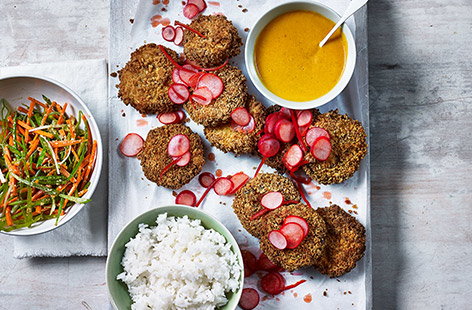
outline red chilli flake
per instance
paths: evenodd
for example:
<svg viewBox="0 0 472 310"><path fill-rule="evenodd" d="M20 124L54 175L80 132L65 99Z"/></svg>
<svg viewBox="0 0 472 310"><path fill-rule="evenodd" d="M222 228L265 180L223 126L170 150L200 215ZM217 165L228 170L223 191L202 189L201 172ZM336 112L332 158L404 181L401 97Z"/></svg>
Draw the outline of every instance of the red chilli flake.
<svg viewBox="0 0 472 310"><path fill-rule="evenodd" d="M194 33L203 38L205 38L207 37L198 31L190 27L189 26L178 21L175 21L175 25L181 26L182 27Z"/></svg>

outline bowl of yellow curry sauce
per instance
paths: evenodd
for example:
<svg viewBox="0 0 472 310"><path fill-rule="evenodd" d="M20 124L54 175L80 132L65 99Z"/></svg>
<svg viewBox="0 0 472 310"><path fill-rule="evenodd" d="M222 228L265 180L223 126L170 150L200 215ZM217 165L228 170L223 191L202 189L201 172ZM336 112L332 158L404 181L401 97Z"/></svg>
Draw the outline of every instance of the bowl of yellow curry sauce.
<svg viewBox="0 0 472 310"><path fill-rule="evenodd" d="M346 24L339 28L324 46L320 48L319 43L341 17L334 10L322 4L309 1L296 1L283 4L268 11L258 20L248 35L245 51L245 61L250 78L256 87L266 98L279 105L295 109L308 109L320 106L330 101L340 94L349 82L353 73L356 61L356 50L354 37Z"/></svg>

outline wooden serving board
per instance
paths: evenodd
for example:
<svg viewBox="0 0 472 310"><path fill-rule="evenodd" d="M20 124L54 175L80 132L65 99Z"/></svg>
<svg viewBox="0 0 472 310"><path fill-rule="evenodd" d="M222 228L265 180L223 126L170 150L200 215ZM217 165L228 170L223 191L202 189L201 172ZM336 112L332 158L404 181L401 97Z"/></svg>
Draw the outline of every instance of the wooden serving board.
<svg viewBox="0 0 472 310"><path fill-rule="evenodd" d="M172 1L166 6L167 12L161 12L162 4L152 5L153 0L132 1L112 0L110 10L110 38L109 71L112 75L109 80L109 216L108 237L110 246L118 233L130 220L149 209L174 203L174 197L171 190L158 187L144 177L137 159L125 158L119 154L118 147L122 139L127 133L134 132L146 137L148 130L161 125L155 116L142 116L132 108L125 106L117 96L117 90L115 86L118 82L113 73L124 66L129 59L130 53L143 44L152 42L166 45L181 53L180 49L161 39L161 26L155 28L151 26L151 17L158 14L173 20L187 21L182 15L182 1ZM364 257L353 271L346 275L337 279L330 279L309 268L292 273L284 273L288 284L307 278L307 283L276 297L263 297L258 309L355 309L371 309L371 299L370 200L370 178L369 155L363 160L360 170L344 184L306 188L313 206L323 207L332 202L351 212L367 228L367 249ZM361 121L365 129L369 132L368 73L367 44L367 10L363 7L348 24L355 34L357 47L357 63L354 75L346 90L333 101L320 108L321 112L337 108L342 113L347 113L352 117ZM246 28L251 28L259 16L283 0L221 0L218 6L213 2L208 7L205 14L218 13L222 12L236 25L244 42L247 36ZM232 210L231 205L233 197L220 197L213 194L208 196L201 208L219 219L233 234L242 248L248 248L254 252L258 251L258 242L244 230ZM207 162L203 170L213 172L220 168L225 176L242 170L251 176L260 160L256 157L246 156L235 157L231 154L224 154L204 141L207 154L211 152L215 154L216 160ZM349 0L323 0L339 13L347 6ZM203 191L195 179L181 189L191 189L199 196ZM253 94L267 106L271 104L248 82L250 93ZM243 54L231 60L246 73ZM258 276L247 277L245 286L257 288ZM190 121L189 126L203 137L203 127ZM264 166L263 171L272 172L270 168Z"/></svg>

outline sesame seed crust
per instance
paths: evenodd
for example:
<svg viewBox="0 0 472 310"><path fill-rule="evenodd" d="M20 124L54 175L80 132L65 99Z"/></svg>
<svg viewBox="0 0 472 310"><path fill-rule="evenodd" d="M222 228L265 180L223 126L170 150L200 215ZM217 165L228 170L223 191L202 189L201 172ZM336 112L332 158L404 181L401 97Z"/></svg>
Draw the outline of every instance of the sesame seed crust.
<svg viewBox="0 0 472 310"><path fill-rule="evenodd" d="M305 173L318 183L327 184L341 183L349 178L358 170L361 161L367 153L366 133L360 122L352 119L346 115L339 114L337 110L319 115L316 120L313 126L323 128L329 132L332 149L330 157L325 161L317 161L309 152L304 158L311 163L302 166Z"/></svg>
<svg viewBox="0 0 472 310"><path fill-rule="evenodd" d="M331 206L315 210L325 221L327 228L327 241L325 249L322 256L315 262L315 267L320 273L325 274L331 277L338 277L345 274L351 270L356 266L356 262L363 257L365 250L365 229L363 225L357 221L357 219L346 212L336 204Z"/></svg>
<svg viewBox="0 0 472 310"><path fill-rule="evenodd" d="M223 69L213 72L223 80L224 89L220 96L212 101L209 105L203 105L190 101L184 104L184 107L190 116L192 120L204 126L217 126L228 122L230 118L230 113L236 108L245 106L247 98L247 92L246 79L240 69L230 65L226 65Z"/></svg>
<svg viewBox="0 0 472 310"><path fill-rule="evenodd" d="M202 38L193 32L186 29L184 31L184 39L183 44L185 57L203 67L213 67L221 64L226 60L239 54L242 41L237 30L232 23L225 16L219 15L200 15L197 19L191 22L189 26L203 34L207 38Z"/></svg>
<svg viewBox="0 0 472 310"><path fill-rule="evenodd" d="M119 89L118 95L126 105L130 105L143 114L154 114L175 111L178 107L169 98L167 93L169 86L172 82L172 75L173 65L164 55L156 44L151 43L142 46L132 53L130 59L123 69L118 71L120 83L117 86ZM176 52L170 49L166 48L167 51L172 58L178 60L178 56Z"/></svg>
<svg viewBox="0 0 472 310"><path fill-rule="evenodd" d="M193 132L189 127L181 124L172 124L152 129L148 134L142 151L137 157L141 161L141 165L146 178L160 186L172 189L177 189L189 182L200 173L205 162L204 155L204 150L202 140L198 134ZM172 166L162 177L160 175L165 166L172 162L172 158L168 155L167 150L168 144L171 138L178 134L185 134L190 140L190 144L191 160L186 166L180 167L176 165Z"/></svg>
<svg viewBox="0 0 472 310"><path fill-rule="evenodd" d="M278 174L264 173L259 173L256 177L248 181L236 194L232 206L235 213L243 226L249 233L258 238L259 238L265 233L264 226L265 218L270 212L253 220L250 219L253 215L265 208L260 204L261 197L265 194L272 191L277 191L281 192L285 200L300 200L300 195L294 183L289 179Z"/></svg>
<svg viewBox="0 0 472 310"><path fill-rule="evenodd" d="M325 247L327 229L324 221L318 213L309 206L300 203L298 204L286 205L282 206L275 210L270 212L265 218L265 233L261 236L260 243L260 247L270 260L288 271L292 271L303 267L312 265L322 254ZM277 230L281 228L285 219L291 215L298 216L305 219L309 226L309 232L302 242L294 249L287 249L281 250L274 247L270 242L267 235L273 230Z"/></svg>
<svg viewBox="0 0 472 310"><path fill-rule="evenodd" d="M251 153L253 154L257 152L257 144L259 137L258 132L263 129L266 115L265 108L261 103L256 100L254 96L250 96L248 99L247 108L248 112L252 115L255 121L255 127L253 131L246 133L237 131L231 128L231 122L215 127L205 127L204 132L207 139L211 144L224 152L231 152L238 155L241 154Z"/></svg>

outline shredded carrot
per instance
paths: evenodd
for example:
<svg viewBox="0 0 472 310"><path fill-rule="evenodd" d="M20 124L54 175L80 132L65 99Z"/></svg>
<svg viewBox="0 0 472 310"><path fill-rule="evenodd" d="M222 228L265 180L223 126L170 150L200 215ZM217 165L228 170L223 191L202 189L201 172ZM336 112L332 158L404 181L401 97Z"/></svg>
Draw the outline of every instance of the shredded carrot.
<svg viewBox="0 0 472 310"><path fill-rule="evenodd" d="M64 117L65 111L68 105L66 102L63 107L59 109L62 111L58 111L61 113L59 116L57 123L59 125L63 123L64 119ZM58 107L60 107L59 104Z"/></svg>
<svg viewBox="0 0 472 310"><path fill-rule="evenodd" d="M18 111L23 113L25 114L29 113L27 112L29 111L24 108L20 106L20 107L17 108Z"/></svg>
<svg viewBox="0 0 472 310"><path fill-rule="evenodd" d="M81 143L84 140L70 140L68 141L54 141L50 142L51 146L55 148L57 148L69 146Z"/></svg>
<svg viewBox="0 0 472 310"><path fill-rule="evenodd" d="M12 226L13 224L13 222L11 214L11 208L9 205L7 208L6 206L5 212L6 222L8 226Z"/></svg>

